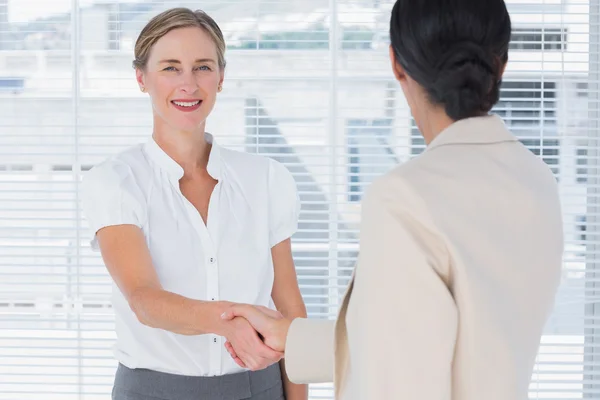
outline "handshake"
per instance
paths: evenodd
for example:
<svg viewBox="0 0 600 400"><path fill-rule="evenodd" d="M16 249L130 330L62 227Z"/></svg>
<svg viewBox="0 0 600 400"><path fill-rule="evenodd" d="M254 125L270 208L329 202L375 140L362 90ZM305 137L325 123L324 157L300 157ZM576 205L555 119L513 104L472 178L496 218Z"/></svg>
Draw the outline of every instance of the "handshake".
<svg viewBox="0 0 600 400"><path fill-rule="evenodd" d="M240 367L255 371L263 369L281 360L284 356L286 339L291 320L283 317L281 313L262 306L256 306L244 304L231 304L221 316L223 320L228 321L225 336L227 340L225 346L231 356Z"/></svg>

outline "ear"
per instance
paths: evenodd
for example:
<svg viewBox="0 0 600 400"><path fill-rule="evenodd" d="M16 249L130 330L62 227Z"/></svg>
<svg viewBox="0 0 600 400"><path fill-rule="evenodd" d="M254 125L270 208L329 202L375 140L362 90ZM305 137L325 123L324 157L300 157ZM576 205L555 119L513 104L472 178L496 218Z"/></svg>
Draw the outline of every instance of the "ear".
<svg viewBox="0 0 600 400"><path fill-rule="evenodd" d="M389 55L392 66L392 70L397 80L401 83L405 82L407 77L406 73L404 69L397 61L395 53L391 45L389 47Z"/></svg>
<svg viewBox="0 0 600 400"><path fill-rule="evenodd" d="M143 71L139 69L136 69L136 80L139 86L140 90L144 91L146 90L145 79Z"/></svg>
<svg viewBox="0 0 600 400"><path fill-rule="evenodd" d="M222 87L224 80L225 73L225 69L224 68L220 68L220 73L219 86Z"/></svg>

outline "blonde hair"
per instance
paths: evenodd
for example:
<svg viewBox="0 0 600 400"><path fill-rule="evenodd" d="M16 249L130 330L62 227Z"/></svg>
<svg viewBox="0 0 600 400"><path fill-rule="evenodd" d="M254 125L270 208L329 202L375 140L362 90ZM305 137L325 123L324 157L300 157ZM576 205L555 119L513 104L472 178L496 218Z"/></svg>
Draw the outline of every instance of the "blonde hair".
<svg viewBox="0 0 600 400"><path fill-rule="evenodd" d="M221 30L215 21L207 14L203 11L199 10L194 11L188 8L173 8L163 12L151 19L148 23L142 30L135 44L133 67L142 70L146 68L150 53L155 43L166 34L174 29L192 27L197 27L201 29L209 35L215 44L217 50L218 64L221 69L224 69L226 64L225 57L226 44Z"/></svg>

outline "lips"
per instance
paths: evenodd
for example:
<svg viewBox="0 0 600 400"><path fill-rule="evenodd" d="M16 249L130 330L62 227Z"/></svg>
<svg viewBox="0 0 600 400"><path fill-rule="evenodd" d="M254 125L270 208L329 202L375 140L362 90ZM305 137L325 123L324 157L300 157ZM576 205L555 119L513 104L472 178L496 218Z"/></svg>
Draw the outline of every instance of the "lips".
<svg viewBox="0 0 600 400"><path fill-rule="evenodd" d="M172 100L171 103L174 107L181 111L187 112L191 112L196 110L201 106L202 102L202 100Z"/></svg>

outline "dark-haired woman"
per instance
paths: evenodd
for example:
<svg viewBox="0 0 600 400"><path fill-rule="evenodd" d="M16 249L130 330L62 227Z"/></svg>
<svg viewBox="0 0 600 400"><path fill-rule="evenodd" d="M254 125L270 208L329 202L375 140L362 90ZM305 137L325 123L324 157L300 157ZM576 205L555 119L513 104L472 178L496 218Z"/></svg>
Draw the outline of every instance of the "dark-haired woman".
<svg viewBox="0 0 600 400"><path fill-rule="evenodd" d="M251 306L233 306L223 317L244 316L263 336L267 345L285 353L287 372L293 382L335 381L337 399L376 400L525 400L544 323L551 310L560 275L563 243L561 213L556 182L548 167L522 145L490 111L499 98L499 86L506 63L512 25L503 0L398 0L393 8L390 26L392 67L428 147L423 154L398 167L371 185L363 201L360 254L354 277L340 309L337 322L269 317Z"/></svg>

